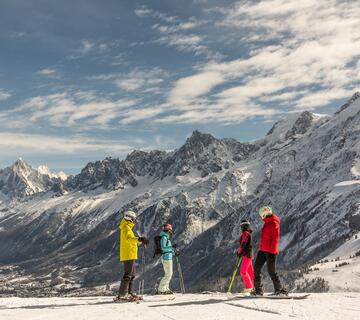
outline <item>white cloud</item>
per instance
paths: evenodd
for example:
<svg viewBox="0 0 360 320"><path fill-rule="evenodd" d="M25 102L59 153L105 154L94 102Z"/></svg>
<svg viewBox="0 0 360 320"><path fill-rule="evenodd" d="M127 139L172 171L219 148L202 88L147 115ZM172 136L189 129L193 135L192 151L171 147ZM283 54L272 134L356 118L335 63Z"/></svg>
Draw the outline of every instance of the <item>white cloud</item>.
<svg viewBox="0 0 360 320"><path fill-rule="evenodd" d="M93 91L79 91L77 92L65 92L44 96L39 96L28 99L21 105L3 115L2 122L4 127L9 123L13 125L20 123L24 128L26 125L31 126L35 123L42 120L47 120L50 125L57 127L62 127L91 128L95 126L99 128L120 117L125 110L134 106L139 102L133 99L123 99L115 100L99 99Z"/></svg>
<svg viewBox="0 0 360 320"><path fill-rule="evenodd" d="M181 79L176 82L174 88L170 92L169 99L169 103L180 106L185 105L192 102L196 98L203 95L208 93L211 89L220 84L224 81L222 74L218 72L206 71L192 76L186 77Z"/></svg>
<svg viewBox="0 0 360 320"><path fill-rule="evenodd" d="M347 90L339 88L338 89L324 90L320 90L313 93L309 93L305 96L304 96L296 102L296 109L309 110L316 109L317 107L321 107L328 104L333 101L349 97L353 94L353 90Z"/></svg>
<svg viewBox="0 0 360 320"><path fill-rule="evenodd" d="M184 34L173 33L160 37L156 42L169 46L175 47L180 51L189 52L193 52L196 54L209 54L209 50L206 46L202 44L205 37L194 34Z"/></svg>
<svg viewBox="0 0 360 320"><path fill-rule="evenodd" d="M152 10L145 8L147 7L144 7L134 10L135 15L139 17L145 17L150 15L154 12Z"/></svg>
<svg viewBox="0 0 360 320"><path fill-rule="evenodd" d="M82 46L80 50L83 54L85 54L91 51L95 46L96 45L88 40L83 40L82 42Z"/></svg>
<svg viewBox="0 0 360 320"><path fill-rule="evenodd" d="M9 99L12 95L8 92L5 90L0 88L0 101L3 101Z"/></svg>
<svg viewBox="0 0 360 320"><path fill-rule="evenodd" d="M150 92L155 92L158 90L158 86L164 81L164 78L168 76L166 72L159 68L153 68L151 69L135 69L130 72L126 74L121 74L117 75L114 82L117 87L123 90L131 92L141 89L143 93L145 91Z"/></svg>
<svg viewBox="0 0 360 320"><path fill-rule="evenodd" d="M50 68L45 68L40 70L36 73L43 76L52 76L56 75L57 72L56 69Z"/></svg>
<svg viewBox="0 0 360 320"><path fill-rule="evenodd" d="M161 118L156 119L155 122L160 123L184 123L188 124L199 123L218 123L229 124L243 121L247 119L259 116L263 117L276 115L278 111L270 108L266 108L256 105L237 106L232 108L220 103L221 104L214 104L200 107L185 111L179 114L168 115Z"/></svg>
<svg viewBox="0 0 360 320"><path fill-rule="evenodd" d="M163 107L147 107L149 108L136 109L130 110L123 114L120 123L124 124L128 124L146 119L151 119L164 112L165 111Z"/></svg>
<svg viewBox="0 0 360 320"><path fill-rule="evenodd" d="M74 60L82 58L90 54L96 54L100 55L108 51L112 46L116 46L116 41L113 43L101 43L94 41L86 39L81 41L81 46L72 51L74 53L66 57L70 60ZM117 60L115 57L115 64Z"/></svg>
<svg viewBox="0 0 360 320"><path fill-rule="evenodd" d="M148 9L145 5L134 12L140 17L150 16L161 21L152 26L152 29L157 31L161 36L154 42L177 48L177 50L185 52L193 52L197 55L203 54L209 56L215 56L216 54L211 52L204 43L205 36L192 33L193 34L188 34L187 32L192 30L205 24L208 21L198 20L192 16L188 20L184 21L178 17L174 16L169 16L163 13Z"/></svg>
<svg viewBox="0 0 360 320"><path fill-rule="evenodd" d="M199 67L194 74L177 80L169 94L168 102L174 105L172 114L158 120L162 122L170 122L223 121L239 121L256 116L270 116L282 111L286 103L288 111L301 109L314 109L325 106L335 100L350 96L360 83L360 37L357 29L360 24L360 11L356 2L313 0L299 1L271 0L269 1L247 2L238 1L233 7L218 10L223 16L216 26L224 28L224 34L232 37L238 33L244 48L251 48L248 55L233 60L221 62L210 62ZM278 111L267 106L267 102L279 102L281 106ZM237 39L229 38L229 43Z"/></svg>
<svg viewBox="0 0 360 320"><path fill-rule="evenodd" d="M68 154L86 152L96 152L100 151L111 152L126 152L132 149L130 146L121 141L97 141L82 137L76 138L53 137L46 135L23 133L0 132L0 148L5 149L6 147L7 152L15 152L18 154L34 153L47 154Z"/></svg>
<svg viewBox="0 0 360 320"><path fill-rule="evenodd" d="M157 30L161 33L175 33L188 30L194 29L204 24L206 22L204 21L193 20L193 21L180 22L180 23L169 25L164 25L154 24L152 28Z"/></svg>
<svg viewBox="0 0 360 320"><path fill-rule="evenodd" d="M16 31L18 32L13 32L11 33L11 37L16 38L21 38L25 36L26 34L25 32L21 31Z"/></svg>
<svg viewBox="0 0 360 320"><path fill-rule="evenodd" d="M144 5L134 11L135 15L141 18L146 17L151 17L159 19L169 23L171 23L175 22L179 19L175 16L170 16L160 12L150 9L146 6Z"/></svg>

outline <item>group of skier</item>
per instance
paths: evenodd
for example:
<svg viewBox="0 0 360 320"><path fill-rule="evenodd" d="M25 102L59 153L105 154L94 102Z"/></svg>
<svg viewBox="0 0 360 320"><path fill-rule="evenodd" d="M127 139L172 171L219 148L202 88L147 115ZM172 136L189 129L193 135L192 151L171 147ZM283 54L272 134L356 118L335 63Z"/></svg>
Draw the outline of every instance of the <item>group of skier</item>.
<svg viewBox="0 0 360 320"><path fill-rule="evenodd" d="M288 294L282 285L276 269L276 260L279 252L280 232L280 218L274 213L270 207L266 206L259 209L259 214L264 223L260 235L260 244L255 261L254 268L252 262L253 258L252 239L252 231L250 222L246 220L242 220L240 225L242 230L240 238L240 244L236 252L241 261L240 268L240 273L243 279L244 285L243 295L263 295L264 293L261 278L261 270L266 262L268 273L273 283L275 296L276 295Z"/></svg>
<svg viewBox="0 0 360 320"><path fill-rule="evenodd" d="M238 257L240 274L242 277L244 285L243 295L247 296L254 295L264 295L261 277L261 271L266 262L268 272L274 286L274 295L286 295L287 291L283 287L276 271L276 260L279 252L280 230L280 220L270 207L266 206L259 209L259 214L264 223L260 233L260 246L253 266L252 229L249 220L241 220L241 232L238 249L235 251ZM135 277L135 263L138 257L138 247L141 243L146 246L149 242L148 238L135 236L133 229L137 218L136 212L131 211L126 211L120 225L120 260L124 265L124 273L120 285L118 294L114 301L125 300L135 301L142 298L133 292L133 281ZM172 244L171 240L173 233L173 228L171 224L167 223L163 225L159 236L154 238L155 246L154 258L157 254L161 255L161 260L164 271L164 275L159 284L157 291L158 294L173 294L169 287L173 272L173 260L179 253L176 249L176 245Z"/></svg>

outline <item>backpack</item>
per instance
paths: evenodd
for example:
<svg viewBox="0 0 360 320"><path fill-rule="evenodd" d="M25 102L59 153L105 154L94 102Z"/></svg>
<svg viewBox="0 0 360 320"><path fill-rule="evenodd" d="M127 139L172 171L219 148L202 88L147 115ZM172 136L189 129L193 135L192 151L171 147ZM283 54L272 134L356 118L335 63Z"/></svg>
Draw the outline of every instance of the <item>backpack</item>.
<svg viewBox="0 0 360 320"><path fill-rule="evenodd" d="M161 239L162 237L158 235L154 237L154 249L155 247L153 257L154 258L159 255L162 255L161 244Z"/></svg>

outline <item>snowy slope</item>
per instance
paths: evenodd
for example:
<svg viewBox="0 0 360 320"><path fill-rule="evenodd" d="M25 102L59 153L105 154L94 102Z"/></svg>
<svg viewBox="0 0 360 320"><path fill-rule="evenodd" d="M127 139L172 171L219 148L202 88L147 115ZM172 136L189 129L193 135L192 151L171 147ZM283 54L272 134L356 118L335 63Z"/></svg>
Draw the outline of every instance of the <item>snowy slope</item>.
<svg viewBox="0 0 360 320"><path fill-rule="evenodd" d="M350 238L333 252L318 263L310 267L310 272L306 275L305 279L312 279L318 277L325 279L328 283L330 292L341 292L345 291L356 292L360 292L360 233L357 233Z"/></svg>
<svg viewBox="0 0 360 320"><path fill-rule="evenodd" d="M16 298L0 298L0 319L5 320L18 320L27 319L36 320L49 319L58 320L63 319L76 320L80 319L95 320L106 318L111 319L122 319L133 320L137 319L158 320L185 320L192 319L205 320L226 319L230 320L249 319L255 320L259 319L281 319L328 320L350 320L357 319L360 311L360 294L350 293L340 293L336 294L312 294L310 298L296 301L286 300L268 300L264 299L252 300L242 300L235 297L222 294L203 295L197 294L176 295L175 301L165 301L163 297L153 296L145 296L145 300L139 304L128 303L116 304L111 301L112 297L57 298L28 299Z"/></svg>
<svg viewBox="0 0 360 320"><path fill-rule="evenodd" d="M52 178L47 174L16 175L27 179L3 179L6 195L0 197L0 263L11 270L2 278L20 279L20 275L28 275L16 284L20 287L33 285L41 291L44 285L49 291L52 278L60 277L63 286L69 287L70 283L90 287L118 281L118 238L119 211L129 208L139 212L138 232L151 238L158 233L163 222L172 222L175 229L175 241L184 253L181 257L187 285L193 290L216 288L226 281L232 268L233 255L240 229L239 225L242 218L247 217L253 223L255 242L261 225L257 212L262 205L271 205L282 220L282 252L279 257L280 265L288 270L296 269L304 263L324 258L345 242L351 235L360 231L360 189L359 178L360 146L360 98L356 94L335 115L321 116L306 112L291 115L276 124L264 139L249 143L240 142L233 139L220 139L195 131L182 147L171 152L159 151L134 151L123 160L109 158L89 164L77 175L66 179ZM152 258L152 246L145 251L147 266L141 274L153 289L161 272L159 263ZM34 172L31 166L22 163L15 167L26 168L20 172ZM9 168L0 171L0 177L8 177ZM43 178L50 179L49 185L42 184Z"/></svg>

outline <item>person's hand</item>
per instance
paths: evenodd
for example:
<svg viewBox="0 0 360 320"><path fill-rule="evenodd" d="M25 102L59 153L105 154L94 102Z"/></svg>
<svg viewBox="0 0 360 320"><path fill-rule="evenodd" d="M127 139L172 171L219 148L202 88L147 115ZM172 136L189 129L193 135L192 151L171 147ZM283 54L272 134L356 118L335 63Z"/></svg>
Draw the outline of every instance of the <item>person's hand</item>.
<svg viewBox="0 0 360 320"><path fill-rule="evenodd" d="M175 252L175 256L179 256L180 254L180 252L176 250Z"/></svg>
<svg viewBox="0 0 360 320"><path fill-rule="evenodd" d="M236 254L239 258L241 255L241 250L239 249L236 250Z"/></svg>
<svg viewBox="0 0 360 320"><path fill-rule="evenodd" d="M139 241L145 245L148 245L149 244L149 240L145 237L139 237Z"/></svg>
<svg viewBox="0 0 360 320"><path fill-rule="evenodd" d="M172 246L175 250L178 246L177 244L172 244Z"/></svg>

